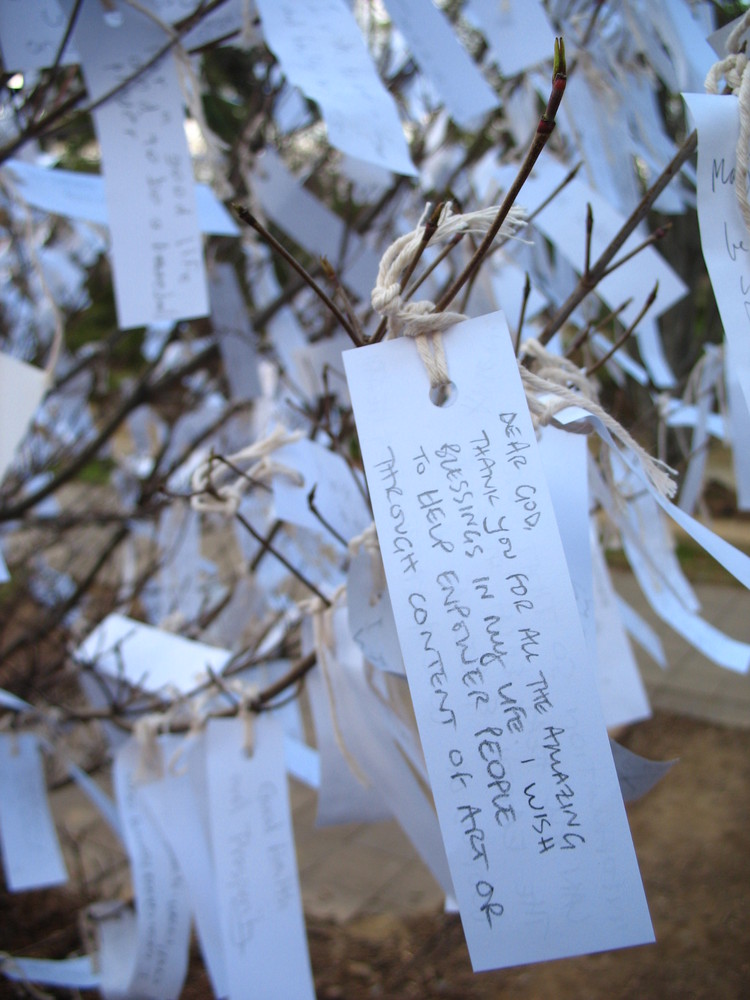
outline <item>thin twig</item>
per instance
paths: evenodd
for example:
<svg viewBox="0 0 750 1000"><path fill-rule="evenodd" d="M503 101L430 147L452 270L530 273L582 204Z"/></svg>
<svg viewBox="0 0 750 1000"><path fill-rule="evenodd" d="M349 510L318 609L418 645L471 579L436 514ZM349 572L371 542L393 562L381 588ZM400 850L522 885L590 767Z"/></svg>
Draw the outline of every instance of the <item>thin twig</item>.
<svg viewBox="0 0 750 1000"><path fill-rule="evenodd" d="M694 153L697 146L697 132L693 131L652 186L644 195L634 211L599 257L586 278L582 276L573 292L547 323L537 338L544 346L561 327L580 303L597 285L627 239L645 217L658 197L689 158Z"/></svg>
<svg viewBox="0 0 750 1000"><path fill-rule="evenodd" d="M555 53L552 88L545 111L540 120L533 140L519 171L504 200L492 224L470 261L448 290L442 296L436 305L436 312L444 311L478 268L484 259L516 199L553 131L555 126L555 117L564 93L566 84L566 71L564 42L560 38L555 40Z"/></svg>
<svg viewBox="0 0 750 1000"><path fill-rule="evenodd" d="M307 497L308 506L311 512L326 530L348 551L348 542L330 523L322 514L317 507L315 503L315 495L317 488L317 482L310 491Z"/></svg>
<svg viewBox="0 0 750 1000"><path fill-rule="evenodd" d="M399 281L400 288L402 292L413 274L430 241L436 230L441 212L444 206L444 202L439 202L433 209L429 217L424 224L422 236L419 244L411 261L404 271ZM381 341L387 332L387 317L383 316L370 343L377 343Z"/></svg>
<svg viewBox="0 0 750 1000"><path fill-rule="evenodd" d="M666 236L667 232L672 228L672 223L668 222L658 228L638 245L622 257L613 262L603 273L603 277L607 276L638 254L647 247L653 245Z"/></svg>
<svg viewBox="0 0 750 1000"><path fill-rule="evenodd" d="M608 362L611 357L619 350L632 334L649 309L656 299L658 292L658 280L638 314L621 336L613 345L611 349L600 358L593 364L586 369L586 376L591 376Z"/></svg>
<svg viewBox="0 0 750 1000"><path fill-rule="evenodd" d="M303 280L319 298L330 312L336 319L356 346L362 346L361 340L344 315L321 287L309 273L295 258L259 221L247 208L235 202L232 207L239 218L253 229Z"/></svg>
<svg viewBox="0 0 750 1000"><path fill-rule="evenodd" d="M583 274L588 277L590 271L591 255L591 245L594 221L592 208L590 203L587 203L585 239L585 254Z"/></svg>
<svg viewBox="0 0 750 1000"><path fill-rule="evenodd" d="M566 350L564 356L567 358L571 357L574 352L583 345L589 337L591 333L601 329L608 323L613 320L632 303L634 297L630 296L622 304L615 309L610 311L595 324L590 321L574 340Z"/></svg>

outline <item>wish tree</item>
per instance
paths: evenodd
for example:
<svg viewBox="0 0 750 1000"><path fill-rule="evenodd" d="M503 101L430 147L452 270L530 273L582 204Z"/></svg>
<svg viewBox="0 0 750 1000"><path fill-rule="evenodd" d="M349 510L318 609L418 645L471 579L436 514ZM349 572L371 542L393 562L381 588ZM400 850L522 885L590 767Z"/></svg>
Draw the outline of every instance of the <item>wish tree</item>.
<svg viewBox="0 0 750 1000"><path fill-rule="evenodd" d="M651 714L630 641L664 664L660 639L634 609L616 599L604 550L619 545L655 614L724 669L747 672L750 646L707 622L674 552L674 524L748 587L750 560L701 522L708 437L733 445L738 507L749 506L747 307L748 16L707 3L467 3L241 0L3 0L0 11L3 76L0 160L4 276L0 333L0 839L7 887L20 893L67 879L46 785L72 779L103 815L128 858L133 903L90 906L91 947L57 963L6 957L0 968L9 979L129 997L179 996L194 932L215 996L281 996L313 996L286 778L317 789L319 825L395 818L460 916L475 971L648 943L654 936L622 800L643 795L667 769L609 741L607 731ZM711 343L696 323L676 337L665 315L706 285L702 259L682 278L669 261L670 241L697 206L705 265L717 300L727 344ZM284 962L268 961L283 939Z"/></svg>

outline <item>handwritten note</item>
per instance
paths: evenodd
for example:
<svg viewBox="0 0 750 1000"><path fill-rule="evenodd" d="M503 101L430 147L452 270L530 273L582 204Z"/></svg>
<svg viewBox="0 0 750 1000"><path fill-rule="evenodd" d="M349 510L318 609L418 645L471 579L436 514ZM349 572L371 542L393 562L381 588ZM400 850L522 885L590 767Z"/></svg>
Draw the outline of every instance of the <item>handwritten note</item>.
<svg viewBox="0 0 750 1000"><path fill-rule="evenodd" d="M184 130L183 102L173 57L169 54L94 112L106 184L108 217L111 231L115 297L119 324L123 328L208 315L209 308L201 237L198 225L191 160ZM123 23L116 27L105 21L103 9L97 5L85 5L78 18L75 35L90 96L95 100L128 77L164 44L165 34L149 19L124 4L117 5Z"/></svg>
<svg viewBox="0 0 750 1000"><path fill-rule="evenodd" d="M463 323L444 336L448 366L456 391L451 406L435 407L428 396L429 382L414 345L402 339L346 353L344 357L393 608L441 828L473 966L481 970L642 943L654 938L575 602L506 323L500 313Z"/></svg>
<svg viewBox="0 0 750 1000"><path fill-rule="evenodd" d="M472 59L460 43L444 14L429 0L387 0L386 6L394 24L403 35L422 71L434 86L450 114L458 124L467 127L478 124L480 118L499 105L499 100Z"/></svg>
<svg viewBox="0 0 750 1000"><path fill-rule="evenodd" d="M254 717L254 749L251 756L244 751L244 722L238 719L210 721L206 734L207 770L212 849L215 862L220 921L231 997L251 994L259 1000L271 1000L278 997L315 998L308 953L295 856L284 760L283 732L270 712Z"/></svg>
<svg viewBox="0 0 750 1000"><path fill-rule="evenodd" d="M359 235L348 228L345 222L302 186L299 180L288 170L280 156L268 147L256 161L249 179L251 187L265 212L303 247L316 256L326 256L344 284L363 298L368 299L378 271L378 258Z"/></svg>
<svg viewBox="0 0 750 1000"><path fill-rule="evenodd" d="M401 174L415 174L394 102L378 77L354 17L343 0L308 0L304 5L291 0L257 0L256 5L260 14L267 43L279 60L288 79L320 106L331 144L350 155Z"/></svg>
<svg viewBox="0 0 750 1000"><path fill-rule="evenodd" d="M45 371L6 354L0 352L0 482L12 460L16 449L22 439L46 389L47 375Z"/></svg>
<svg viewBox="0 0 750 1000"><path fill-rule="evenodd" d="M146 1000L167 1000L179 996L187 971L190 924L190 908L185 884L176 859L145 807L137 778L141 751L135 739L130 738L116 754L113 773L116 796L131 869L136 908L136 923L112 951L108 967L102 962L102 980L119 979L117 995L142 997ZM113 994L105 989L106 996Z"/></svg>
<svg viewBox="0 0 750 1000"><path fill-rule="evenodd" d="M698 132L697 202L702 248L727 340L730 345L735 376L740 385L746 405L750 405L750 237L736 201L735 180L736 146L739 127L738 99L731 95L684 94L683 98L695 121Z"/></svg>
<svg viewBox="0 0 750 1000"><path fill-rule="evenodd" d="M27 0L6 0L0 7L0 36L4 68L8 71L32 72L52 65L67 24L67 19L56 0L36 0L32 3ZM61 61L63 65L78 61L70 43L66 48Z"/></svg>

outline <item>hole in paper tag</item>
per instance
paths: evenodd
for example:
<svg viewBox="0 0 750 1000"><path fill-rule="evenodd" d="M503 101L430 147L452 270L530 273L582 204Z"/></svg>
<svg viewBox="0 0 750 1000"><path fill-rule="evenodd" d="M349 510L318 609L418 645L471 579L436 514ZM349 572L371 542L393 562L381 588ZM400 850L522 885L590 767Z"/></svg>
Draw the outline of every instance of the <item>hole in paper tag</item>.
<svg viewBox="0 0 750 1000"><path fill-rule="evenodd" d="M122 26L124 20L123 15L120 11L114 10L109 10L104 13L103 18L108 27L114 28L118 28Z"/></svg>
<svg viewBox="0 0 750 1000"><path fill-rule="evenodd" d="M457 387L452 381L446 384L431 387L429 394L430 399L433 405L440 407L449 407L453 405L457 398Z"/></svg>

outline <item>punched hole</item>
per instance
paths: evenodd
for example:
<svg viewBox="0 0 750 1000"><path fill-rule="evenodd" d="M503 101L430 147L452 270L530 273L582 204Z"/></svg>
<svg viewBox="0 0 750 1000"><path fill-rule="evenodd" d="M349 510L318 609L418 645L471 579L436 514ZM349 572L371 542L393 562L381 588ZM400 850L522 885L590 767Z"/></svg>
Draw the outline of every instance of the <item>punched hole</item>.
<svg viewBox="0 0 750 1000"><path fill-rule="evenodd" d="M124 21L124 16L120 11L114 10L108 10L104 12L103 18L108 27L117 28L121 27Z"/></svg>
<svg viewBox="0 0 750 1000"><path fill-rule="evenodd" d="M457 387L453 382L449 382L434 386L430 389L429 396L433 405L440 407L449 407L456 401L457 395Z"/></svg>

